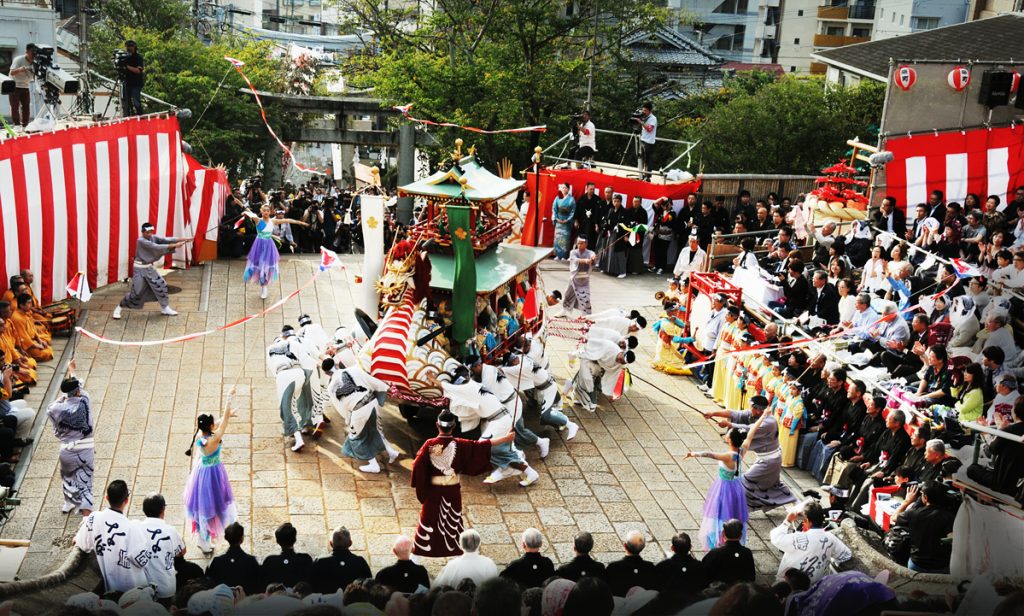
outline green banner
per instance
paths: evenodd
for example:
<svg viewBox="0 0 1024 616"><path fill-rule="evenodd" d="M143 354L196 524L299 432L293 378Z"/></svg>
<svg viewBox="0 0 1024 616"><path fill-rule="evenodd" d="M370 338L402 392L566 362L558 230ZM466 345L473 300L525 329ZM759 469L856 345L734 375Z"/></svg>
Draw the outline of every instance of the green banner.
<svg viewBox="0 0 1024 616"><path fill-rule="evenodd" d="M475 336L475 301L477 284L475 258L472 241L473 236L470 221L470 208L466 206L449 206L447 208L448 223L452 244L454 260L454 273L452 295L452 309L454 318L453 335L460 351L464 351L466 342Z"/></svg>

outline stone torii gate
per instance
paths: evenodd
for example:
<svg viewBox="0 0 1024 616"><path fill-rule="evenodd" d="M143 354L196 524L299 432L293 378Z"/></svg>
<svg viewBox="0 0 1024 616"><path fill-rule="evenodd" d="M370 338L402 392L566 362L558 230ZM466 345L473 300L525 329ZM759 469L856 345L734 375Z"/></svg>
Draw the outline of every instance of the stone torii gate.
<svg viewBox="0 0 1024 616"><path fill-rule="evenodd" d="M351 168L355 145L398 148L398 183L402 185L414 182L415 143L415 127L409 123L404 124L397 130L386 130L387 117L401 115L397 110L384 107L379 99L354 96L312 96L274 93L258 91L259 97L266 103L274 103L287 112L305 114L333 115L336 119L332 127L308 127L301 123L282 125L278 131L281 140L287 142L342 144L342 163L345 168ZM402 197L397 202L397 214L400 222L407 224L412 218L412 197ZM274 186L281 182L279 166L267 164L267 185ZM268 145L268 161L278 155L278 145L274 142ZM370 115L370 128L357 127L356 122ZM240 93L252 95L249 89L240 89Z"/></svg>

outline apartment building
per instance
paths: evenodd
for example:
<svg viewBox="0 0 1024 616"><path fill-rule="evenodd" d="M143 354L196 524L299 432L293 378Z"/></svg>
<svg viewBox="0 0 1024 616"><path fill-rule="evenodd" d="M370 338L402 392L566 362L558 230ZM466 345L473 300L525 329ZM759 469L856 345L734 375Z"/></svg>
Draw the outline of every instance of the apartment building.
<svg viewBox="0 0 1024 616"><path fill-rule="evenodd" d="M782 0L667 0L667 6L671 9L682 13L694 21L681 27L682 33L728 61L746 64L775 64L778 54L777 40Z"/></svg>

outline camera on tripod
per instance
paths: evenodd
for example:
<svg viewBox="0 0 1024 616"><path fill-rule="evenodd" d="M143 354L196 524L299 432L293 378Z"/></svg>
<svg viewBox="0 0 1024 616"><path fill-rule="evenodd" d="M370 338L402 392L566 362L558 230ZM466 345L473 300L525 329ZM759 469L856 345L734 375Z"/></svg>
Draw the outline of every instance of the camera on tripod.
<svg viewBox="0 0 1024 616"><path fill-rule="evenodd" d="M54 54L54 47L45 45L38 45L33 55L33 72L36 78L44 84L44 92L48 104L54 104L50 101L59 100L59 94L77 94L79 89L79 81L66 71L58 67L53 58Z"/></svg>
<svg viewBox="0 0 1024 616"><path fill-rule="evenodd" d="M643 107L639 107L627 116L626 123L634 133L639 133L641 130L641 126L643 122L645 115Z"/></svg>
<svg viewBox="0 0 1024 616"><path fill-rule="evenodd" d="M123 80L127 74L127 62L131 55L130 53L122 49L117 49L113 51L112 64L118 74L118 78Z"/></svg>

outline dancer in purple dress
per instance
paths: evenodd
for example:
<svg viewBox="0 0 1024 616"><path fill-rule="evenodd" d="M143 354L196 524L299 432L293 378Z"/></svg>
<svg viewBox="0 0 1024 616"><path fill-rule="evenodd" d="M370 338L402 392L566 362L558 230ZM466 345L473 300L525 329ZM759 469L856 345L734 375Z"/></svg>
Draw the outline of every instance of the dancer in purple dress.
<svg viewBox="0 0 1024 616"><path fill-rule="evenodd" d="M707 452L687 452L683 458L711 458L719 461L718 476L710 487L704 508L699 535L707 551L723 544L722 527L729 519L737 519L743 522L744 533L741 543L745 543L748 513L745 491L740 480L740 468L743 455L761 424L764 417L769 414L765 413L751 426L749 431L738 428L731 429L727 435L730 451L721 453Z"/></svg>
<svg viewBox="0 0 1024 616"><path fill-rule="evenodd" d="M250 249L243 278L246 283L252 278L256 280L261 288L260 297L266 299L268 294L267 286L278 277L278 268L279 256L278 249L273 236L273 228L275 224L296 224L309 227L308 223L288 218L271 218L272 210L269 205L262 205L259 217L247 210L243 213L256 221L257 236Z"/></svg>
<svg viewBox="0 0 1024 616"><path fill-rule="evenodd" d="M235 521L237 514L232 492L226 471L221 461L221 442L230 418L237 416L237 412L230 407L234 388L229 396L226 412L219 422L215 422L212 415L202 414L198 416L195 442L185 453L191 457L194 447L202 456L194 462L193 470L184 494L186 517L196 538L198 547L207 555L213 551L212 542L222 535L225 527Z"/></svg>

